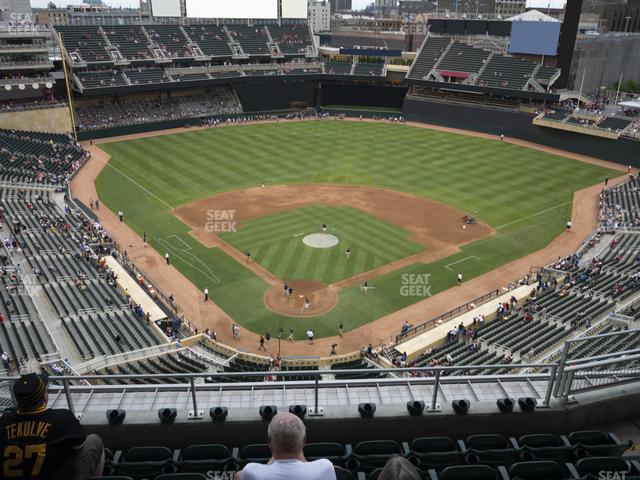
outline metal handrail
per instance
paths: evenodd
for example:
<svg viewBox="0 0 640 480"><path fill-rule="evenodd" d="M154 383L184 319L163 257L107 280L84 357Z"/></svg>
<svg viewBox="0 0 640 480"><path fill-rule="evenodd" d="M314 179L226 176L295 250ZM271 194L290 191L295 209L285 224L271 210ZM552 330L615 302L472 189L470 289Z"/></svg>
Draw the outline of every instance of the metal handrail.
<svg viewBox="0 0 640 480"><path fill-rule="evenodd" d="M396 335L395 340L396 345L401 341L405 341L422 331L423 331L437 324L438 321L449 319L458 314L469 310L469 306L473 304L477 306L500 296L501 289L497 289L489 292L466 303L433 318L420 324L410 328L404 334Z"/></svg>

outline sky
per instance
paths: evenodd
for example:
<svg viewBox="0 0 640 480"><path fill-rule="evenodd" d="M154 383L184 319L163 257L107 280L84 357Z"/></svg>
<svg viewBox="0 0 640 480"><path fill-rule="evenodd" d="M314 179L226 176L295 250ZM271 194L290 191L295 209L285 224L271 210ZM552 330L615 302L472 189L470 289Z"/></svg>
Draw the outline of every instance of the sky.
<svg viewBox="0 0 640 480"><path fill-rule="evenodd" d="M102 0L107 4L116 7L137 7L139 4L138 0ZM373 0L352 0L352 7L355 9L363 9L369 4L373 2ZM48 0L31 0L31 6L34 8L44 8L47 6ZM67 4L82 3L81 0L53 0L56 5L61 6L66 6ZM234 0L226 0L230 2Z"/></svg>

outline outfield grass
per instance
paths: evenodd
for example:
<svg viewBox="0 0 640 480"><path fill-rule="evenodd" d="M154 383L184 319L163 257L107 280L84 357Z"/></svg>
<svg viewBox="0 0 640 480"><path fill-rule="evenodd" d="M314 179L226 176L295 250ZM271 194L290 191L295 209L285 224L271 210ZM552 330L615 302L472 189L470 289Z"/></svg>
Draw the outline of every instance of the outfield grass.
<svg viewBox="0 0 640 480"><path fill-rule="evenodd" d="M621 174L616 171L547 154L507 143L395 124L339 121L302 122L233 126L101 145L113 157L97 180L98 195L112 211L124 210L126 223L140 233L148 231L151 245L161 253L170 250L174 264L199 288L208 287L212 298L230 315L247 328L261 332L293 327L298 338L303 338L305 329L311 326L318 337L336 334L338 322L342 320L348 330L423 299L401 295L402 273L431 273L431 294L437 293L455 284L455 273L462 272L469 279L544 247L563 230L566 221L571 215L572 192ZM270 185L293 183L333 183L365 185L402 191L432 198L470 212L477 211L478 216L496 229L496 234L466 246L458 254L428 265L415 264L375 280L374 294L365 296L355 287L341 291L338 306L325 315L303 320L276 315L265 308L262 300L267 284L218 249L208 249L188 235L189 228L170 214L171 208L224 191L256 186L265 181ZM273 260L271 269L286 268L280 266ZM272 246L282 243L274 239Z"/></svg>
<svg viewBox="0 0 640 480"><path fill-rule="evenodd" d="M410 240L407 231L380 220L360 210L349 207L332 207L324 205L311 205L243 222L237 232L222 233L221 237L240 251L251 252L252 258L281 279L311 279L327 283L332 283L424 251L425 247ZM327 224L327 233L337 236L340 242L336 247L325 249L307 247L302 241L302 235L321 232L321 223ZM352 252L348 258L344 252L348 247Z"/></svg>

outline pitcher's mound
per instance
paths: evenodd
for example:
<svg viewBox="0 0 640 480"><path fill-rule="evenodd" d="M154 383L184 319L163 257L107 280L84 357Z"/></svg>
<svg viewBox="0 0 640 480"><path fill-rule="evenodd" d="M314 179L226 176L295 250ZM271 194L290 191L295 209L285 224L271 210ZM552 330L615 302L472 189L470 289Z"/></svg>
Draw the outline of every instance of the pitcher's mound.
<svg viewBox="0 0 640 480"><path fill-rule="evenodd" d="M293 298L285 295L283 285L274 286L265 292L264 301L266 306L272 311L276 313L292 317L311 317L323 314L334 308L338 301L337 291L335 288L314 280L294 280L286 283L294 289ZM310 299L309 308L305 308L305 296Z"/></svg>
<svg viewBox="0 0 640 480"><path fill-rule="evenodd" d="M303 238L303 243L308 246L314 248L321 248L321 249L333 247L339 243L339 239L335 236L330 234L325 234L317 233L308 235Z"/></svg>

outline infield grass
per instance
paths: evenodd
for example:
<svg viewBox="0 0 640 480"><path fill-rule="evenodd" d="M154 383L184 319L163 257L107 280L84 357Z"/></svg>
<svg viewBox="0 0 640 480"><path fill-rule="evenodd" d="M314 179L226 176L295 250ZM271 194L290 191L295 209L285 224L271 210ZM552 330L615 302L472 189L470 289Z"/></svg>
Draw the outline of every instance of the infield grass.
<svg viewBox="0 0 640 480"><path fill-rule="evenodd" d="M426 248L410 240L406 231L375 218L361 210L349 207L334 207L323 205L311 205L243 222L237 232L222 233L221 237L242 252L250 252L254 260L282 279L311 279L327 283L332 283L421 252ZM304 235L321 232L321 223L327 224L327 234L335 235L340 241L335 247L323 249L313 248L305 245L302 240ZM351 248L351 255L347 257L345 250Z"/></svg>
<svg viewBox="0 0 640 480"><path fill-rule="evenodd" d="M313 328L317 337L336 335L338 322L343 320L346 331L423 299L401 295L402 273L430 273L432 295L453 286L458 271L468 280L545 246L562 231L571 213L573 192L602 181L607 176L614 179L620 172L501 142L397 124L338 121L308 121L300 122L234 126L102 144L112 158L97 180L99 198L113 211L124 210L126 223L139 233L146 230L152 246L160 252L171 251L174 264L200 289L208 286L211 298L241 324L257 333L292 327L300 339L308 327ZM427 265L418 263L371 281L376 287L372 295L362 295L358 286L340 291L338 306L325 315L303 320L275 315L264 307L263 294L268 285L243 266L216 248L207 249L188 234L189 228L171 215L171 208L225 191L257 186L264 181L269 185L293 183L332 183L365 185L407 192L431 198L474 213L497 230L496 234L463 247L461 253ZM300 256L294 269L311 279L319 267L316 260ZM261 256L262 239L238 236L238 247L246 245ZM293 256L280 264L274 254L268 268L288 274ZM275 231L273 241L263 239L273 248L287 242ZM343 276L318 272L327 279ZM412 251L408 244L398 255Z"/></svg>

